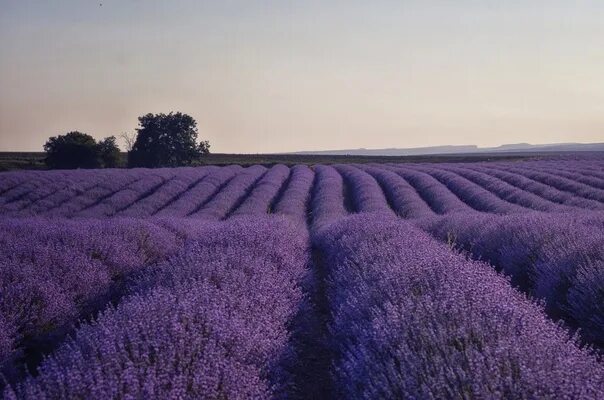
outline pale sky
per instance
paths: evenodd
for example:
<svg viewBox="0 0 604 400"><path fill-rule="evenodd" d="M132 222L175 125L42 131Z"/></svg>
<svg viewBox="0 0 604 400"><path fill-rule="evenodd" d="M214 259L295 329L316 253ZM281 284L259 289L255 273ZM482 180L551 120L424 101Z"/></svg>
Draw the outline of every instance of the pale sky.
<svg viewBox="0 0 604 400"><path fill-rule="evenodd" d="M136 129L138 115L182 110L197 119L201 139L209 140L214 152L254 153L353 148L414 147L453 144L499 145L505 143L604 142L604 0L580 0L306 1L88 0L0 0L0 150L40 151L48 137L77 129L99 138Z"/></svg>

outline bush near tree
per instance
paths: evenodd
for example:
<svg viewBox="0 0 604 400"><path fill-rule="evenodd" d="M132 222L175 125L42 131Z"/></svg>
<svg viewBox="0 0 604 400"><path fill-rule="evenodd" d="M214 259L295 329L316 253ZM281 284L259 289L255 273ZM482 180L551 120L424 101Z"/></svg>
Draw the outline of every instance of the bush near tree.
<svg viewBox="0 0 604 400"><path fill-rule="evenodd" d="M46 153L45 164L52 169L100 168L107 167L118 167L120 150L116 143L115 137L111 136L102 140L97 143L93 137L87 134L77 131L73 131L62 135L52 137L45 143L44 150Z"/></svg>
<svg viewBox="0 0 604 400"><path fill-rule="evenodd" d="M180 112L172 113L149 114L139 117L139 126L135 142L128 154L128 166L133 167L172 167L190 165L197 161L205 154L209 153L209 145L208 141L197 142L198 134L196 121L190 116Z"/></svg>

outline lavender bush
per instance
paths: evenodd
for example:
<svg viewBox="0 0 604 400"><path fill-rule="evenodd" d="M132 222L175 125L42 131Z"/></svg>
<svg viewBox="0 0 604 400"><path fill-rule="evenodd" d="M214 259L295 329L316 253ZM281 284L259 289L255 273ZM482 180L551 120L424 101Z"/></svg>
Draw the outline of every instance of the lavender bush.
<svg viewBox="0 0 604 400"><path fill-rule="evenodd" d="M188 216L198 211L220 191L239 173L244 169L241 166L235 165L220 168L212 171L205 177L190 188L185 192L175 196L166 204L164 204L160 210L156 211L154 215L164 217L170 216L177 217L181 217Z"/></svg>
<svg viewBox="0 0 604 400"><path fill-rule="evenodd" d="M553 187L512 172L498 168L497 165L487 165L479 167L470 167L471 169L480 171L496 177L520 189L534 194L552 202L580 208L600 210L604 209L600 203L592 200L574 196L573 194L559 190Z"/></svg>
<svg viewBox="0 0 604 400"><path fill-rule="evenodd" d="M52 345L58 335L81 317L110 300L115 291L119 291L124 278L146 265L152 264L175 252L180 245L177 237L169 231L142 220L84 220L64 221L40 219L5 219L0 224L0 252L3 256L0 262L0 323L6 327L0 340L0 364L5 373L18 372L13 370L15 361L30 356L23 353L27 346L47 347Z"/></svg>
<svg viewBox="0 0 604 400"><path fill-rule="evenodd" d="M266 173L267 169L262 166L255 165L247 168L236 176L223 188L200 209L191 215L195 217L211 220L220 220L226 218L230 213L236 209L247 196L254 186L256 182L260 180L262 176Z"/></svg>
<svg viewBox="0 0 604 400"><path fill-rule="evenodd" d="M215 171L215 167L204 167L198 168L184 167L179 170L179 173L160 186L154 191L149 191L141 198L115 213L116 216L133 217L147 217L155 214L166 207L172 201L180 195L190 190L198 184L210 173Z"/></svg>
<svg viewBox="0 0 604 400"><path fill-rule="evenodd" d="M39 374L6 391L6 398L41 399L70 398L268 398L284 392L288 379L285 360L292 355L286 327L303 298L298 285L305 272L308 259L306 242L300 239L296 226L283 219L238 219L209 226L203 238L188 243L180 254L144 275L137 287L138 293L125 300L115 308L103 312L95 322L81 327L75 336L39 366Z"/></svg>
<svg viewBox="0 0 604 400"><path fill-rule="evenodd" d="M291 168L290 178L280 198L276 203L273 211L278 214L286 215L293 220L303 224L307 223L307 211L311 190L315 175L313 171L308 167L304 165L297 165Z"/></svg>
<svg viewBox="0 0 604 400"><path fill-rule="evenodd" d="M553 212L569 212L574 210L567 206L561 205L538 196L532 193L525 191L498 178L489 175L479 169L475 170L467 168L462 168L451 165L446 165L446 170L453 172L477 184L501 198L511 203L517 204L526 208L535 210Z"/></svg>
<svg viewBox="0 0 604 400"><path fill-rule="evenodd" d="M250 215L260 215L270 213L272 205L280 190L289 176L290 172L289 168L283 165L276 165L268 170L264 176L257 183L248 197L243 201L239 207L232 212L231 216Z"/></svg>
<svg viewBox="0 0 604 400"><path fill-rule="evenodd" d="M474 257L485 260L494 265L512 278L512 283L531 295L544 300L548 314L557 319L561 318L572 327L580 328L582 337L588 342L600 347L604 347L604 249L604 213L583 213L566 215L546 214L532 214L503 218L485 215L460 215L450 216L425 223L427 230L439 238L447 241L454 246L470 252Z"/></svg>
<svg viewBox="0 0 604 400"><path fill-rule="evenodd" d="M434 212L430 207L420 196L416 190L404 179L399 175L391 171L376 167L358 166L367 172L375 178L382 188L395 213L404 218L416 218L434 215Z"/></svg>
<svg viewBox="0 0 604 400"><path fill-rule="evenodd" d="M352 197L351 201L356 212L377 212L391 214L392 210L389 206L385 196L381 188L377 182L372 176L361 170L351 165L337 165L335 167L348 184L350 197Z"/></svg>
<svg viewBox="0 0 604 400"><path fill-rule="evenodd" d="M604 369L591 354L580 349L566 331L546 318L540 307L512 289L506 279L498 275L487 265L466 260L407 223L368 214L351 217L331 226L320 234L316 241L328 266L329 298L333 319L331 324L332 342L335 353L333 376L341 398L414 398L431 399L454 398L551 398L577 398L594 399L604 396Z"/></svg>
<svg viewBox="0 0 604 400"><path fill-rule="evenodd" d="M454 212L463 212L472 211L473 209L461 200L445 186L433 177L426 173L412 170L408 168L396 167L387 167L403 177L407 182L413 186L427 204L438 214L444 214Z"/></svg>
<svg viewBox="0 0 604 400"><path fill-rule="evenodd" d="M6 399L207 398L543 398L594 399L603 397L604 377L602 361L591 352L604 350L604 233L603 160L586 156L519 162L408 164L229 166L117 170L27 171L0 173L0 390Z"/></svg>
<svg viewBox="0 0 604 400"><path fill-rule="evenodd" d="M312 225L314 231L346 215L347 211L344 204L344 189L342 176L332 167L319 165L315 166L316 182L313 190L311 203Z"/></svg>
<svg viewBox="0 0 604 400"><path fill-rule="evenodd" d="M516 172L533 180L556 188L562 191L571 193L575 196L583 197L589 199L604 202L604 191L570 179L547 172L541 172L525 168L520 169L515 167L506 165L504 168L509 171Z"/></svg>
<svg viewBox="0 0 604 400"><path fill-rule="evenodd" d="M461 176L451 172L431 167L418 168L434 177L461 199L473 208L479 211L497 214L511 214L515 213L526 212L526 208L517 205L506 201L471 181Z"/></svg>

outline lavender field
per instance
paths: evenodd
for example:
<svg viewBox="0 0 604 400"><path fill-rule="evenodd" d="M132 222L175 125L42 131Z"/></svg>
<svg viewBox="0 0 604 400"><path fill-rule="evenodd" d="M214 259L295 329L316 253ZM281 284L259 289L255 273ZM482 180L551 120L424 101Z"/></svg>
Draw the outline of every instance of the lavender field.
<svg viewBox="0 0 604 400"><path fill-rule="evenodd" d="M0 173L0 389L5 399L401 399L604 399L604 160L595 158L507 162L453 163L238 166L157 169L42 171L21 171Z"/></svg>

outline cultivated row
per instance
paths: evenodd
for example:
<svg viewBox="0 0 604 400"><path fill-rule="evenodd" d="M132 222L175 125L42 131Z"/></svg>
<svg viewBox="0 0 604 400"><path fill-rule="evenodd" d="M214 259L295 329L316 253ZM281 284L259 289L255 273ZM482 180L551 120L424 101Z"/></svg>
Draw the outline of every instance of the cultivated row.
<svg viewBox="0 0 604 400"><path fill-rule="evenodd" d="M221 220L237 215L266 214L285 210L299 219L311 212L308 201L298 202L296 211L281 199L286 192L297 192L300 198L307 199L320 186L335 179L342 188L343 203L347 213L374 211L393 213L404 218L417 218L438 214L477 212L505 215L534 211L553 212L573 212L579 210L604 210L604 174L588 161L565 162L538 161L530 163L419 164L326 165L288 167L281 165L266 167L257 165L245 168L239 166L186 168L148 170L144 169L124 170L25 172L4 173L0 182L0 215L15 217L41 216L50 217L191 217L212 220Z"/></svg>

